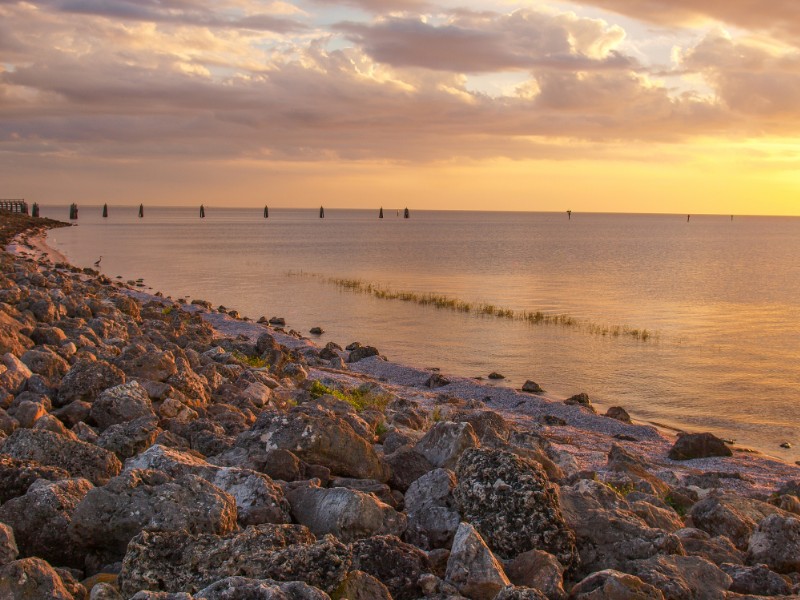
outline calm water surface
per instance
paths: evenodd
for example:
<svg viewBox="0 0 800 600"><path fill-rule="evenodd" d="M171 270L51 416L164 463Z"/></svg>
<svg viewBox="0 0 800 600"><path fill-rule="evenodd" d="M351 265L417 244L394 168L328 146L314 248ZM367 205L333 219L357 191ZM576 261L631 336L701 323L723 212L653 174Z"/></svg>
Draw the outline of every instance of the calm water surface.
<svg viewBox="0 0 800 600"><path fill-rule="evenodd" d="M259 209L221 209L208 206L202 221L195 208L147 208L141 220L135 207L110 207L110 218L102 219L100 207L82 206L77 227L50 231L49 241L76 265L89 266L102 254L102 271L112 277L144 278L147 285L168 295L201 298L239 310L244 316L285 316L288 326L304 333L316 325L326 329L321 342L374 344L392 360L464 376L484 376L495 370L508 377L502 385L518 386L532 378L556 398L584 391L600 406L623 405L636 418L690 430L707 430L790 461L800 459L800 226L799 218L697 216L649 215L563 214L414 211L407 221L389 210L381 221L375 211L326 210L326 219L319 219L316 210L272 209L266 220ZM533 325L518 321L459 313L345 291L309 275L288 275L292 272L363 280L396 290L439 293L476 303L485 302L512 309L564 313L592 325L627 326L657 332L649 341L593 334L588 326ZM42 215L65 219L68 207L43 207ZM788 451L778 447L786 440L796 447Z"/></svg>

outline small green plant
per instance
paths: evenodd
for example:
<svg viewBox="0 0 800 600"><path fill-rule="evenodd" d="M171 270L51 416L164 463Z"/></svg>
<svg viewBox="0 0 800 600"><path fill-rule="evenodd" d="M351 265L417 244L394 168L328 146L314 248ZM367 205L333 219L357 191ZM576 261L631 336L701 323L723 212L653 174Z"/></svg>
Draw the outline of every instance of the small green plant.
<svg viewBox="0 0 800 600"><path fill-rule="evenodd" d="M322 382L315 380L308 389L312 399L317 399L322 396L328 394L351 405L356 411L360 412L367 409L372 409L383 410L388 404L391 398L388 395L376 393L368 387L361 387L346 391L342 391L326 386Z"/></svg>
<svg viewBox="0 0 800 600"><path fill-rule="evenodd" d="M624 498L635 490L634 484L630 482L627 482L623 484L618 484L607 482L605 484L619 495Z"/></svg>
<svg viewBox="0 0 800 600"><path fill-rule="evenodd" d="M173 310L173 307L171 306L166 306L162 311L162 315L167 316L171 314Z"/></svg>
<svg viewBox="0 0 800 600"><path fill-rule="evenodd" d="M684 505L678 502L668 493L664 498L664 502L669 506L681 517L685 517L687 513L686 508Z"/></svg>
<svg viewBox="0 0 800 600"><path fill-rule="evenodd" d="M379 421L375 427L375 435L379 437L379 438L386 434L388 431L388 427L385 422L386 421Z"/></svg>
<svg viewBox="0 0 800 600"><path fill-rule="evenodd" d="M442 415L440 407L436 406L433 410L431 414L431 417L434 422L440 422L442 419Z"/></svg>
<svg viewBox="0 0 800 600"><path fill-rule="evenodd" d="M266 359L256 355L247 355L241 352L237 351L233 351L232 356L237 360L253 368L263 368L268 366L268 363Z"/></svg>

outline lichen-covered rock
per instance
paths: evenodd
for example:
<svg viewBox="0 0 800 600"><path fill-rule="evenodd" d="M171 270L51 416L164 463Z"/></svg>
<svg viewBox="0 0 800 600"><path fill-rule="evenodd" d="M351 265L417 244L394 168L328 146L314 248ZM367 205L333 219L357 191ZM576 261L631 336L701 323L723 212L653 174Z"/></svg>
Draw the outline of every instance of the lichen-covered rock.
<svg viewBox="0 0 800 600"><path fill-rule="evenodd" d="M570 600L665 600L664 595L660 590L632 575L609 569L593 573L572 587Z"/></svg>
<svg viewBox="0 0 800 600"><path fill-rule="evenodd" d="M331 593L331 600L393 600L391 594L386 586L374 577L362 571L354 570L349 573L345 579L335 591Z"/></svg>
<svg viewBox="0 0 800 600"><path fill-rule="evenodd" d="M406 516L378 500L372 495L345 488L321 488L311 485L297 487L286 493L291 506L292 514L296 521L308 527L316 536L329 533L346 542L375 535L401 535L406 527Z"/></svg>
<svg viewBox="0 0 800 600"><path fill-rule="evenodd" d="M173 477L189 474L197 475L223 490L234 498L237 508L237 520L241 526L254 525L264 523L287 523L291 521L289 504L280 487L271 480L269 476L247 469L216 466L187 453L156 444L144 452L126 462L125 469L151 469L161 471Z"/></svg>
<svg viewBox="0 0 800 600"><path fill-rule="evenodd" d="M17 546L13 530L10 526L4 523L0 522L0 566L7 564L15 560L19 554L18 546Z"/></svg>
<svg viewBox="0 0 800 600"><path fill-rule="evenodd" d="M584 577L595 571L608 569L617 570L627 570L627 565L630 561L647 558L659 554L684 554L678 537L665 531L648 527L643 520L630 511L628 504L621 496L600 482L582 479L572 485L561 488L561 505L565 521L575 534L580 555L581 567L578 574Z"/></svg>
<svg viewBox="0 0 800 600"><path fill-rule="evenodd" d="M301 582L294 582L280 583L270 580L257 579L235 576L220 580L198 592L195 596L195 600L330 600L329 596L320 590Z"/></svg>
<svg viewBox="0 0 800 600"><path fill-rule="evenodd" d="M138 454L151 446L155 441L162 430L158 427L158 419L154 416L143 416L133 420L112 425L105 429L96 441L98 446L114 453L121 460L125 460Z"/></svg>
<svg viewBox="0 0 800 600"><path fill-rule="evenodd" d="M85 551L79 540L70 540L69 530L73 514L78 504L93 487L91 483L84 479L66 479L53 482L45 480L38 480L31 485L25 495L10 500L0 507L0 520L13 528L18 546L23 556L38 556L57 566L83 567Z"/></svg>
<svg viewBox="0 0 800 600"><path fill-rule="evenodd" d="M765 596L791 595L791 587L785 578L770 570L764 565L747 566L728 564L722 564L721 569L733 579L729 591L740 594L749 594Z"/></svg>
<svg viewBox="0 0 800 600"><path fill-rule="evenodd" d="M405 511L408 516L408 525L403 539L425 550L450 547L461 520L458 512L454 507L453 491L457 484L454 472L444 469L435 469L416 480L408 489L405 495Z"/></svg>
<svg viewBox="0 0 800 600"><path fill-rule="evenodd" d="M55 404L60 407L77 400L93 402L102 391L125 382L125 375L121 370L107 362L101 360L95 361L81 360L74 364L62 379Z"/></svg>
<svg viewBox="0 0 800 600"><path fill-rule="evenodd" d="M514 585L532 588L539 590L550 600L564 600L566 595L563 585L563 578L564 568L553 555L539 550L531 550L517 556L505 566L505 571L509 579Z"/></svg>
<svg viewBox="0 0 800 600"><path fill-rule="evenodd" d="M752 564L765 564L771 569L780 573L800 572L800 520L793 515L789 516L774 514L763 519L758 525L749 540L747 555L747 563Z"/></svg>
<svg viewBox="0 0 800 600"><path fill-rule="evenodd" d="M351 546L353 558L352 568L368 573L386 585L395 600L412 600L421 597L420 579L423 574L432 572L432 566L426 554L416 547L406 543L394 536L375 536L354 542Z"/></svg>
<svg viewBox="0 0 800 600"><path fill-rule="evenodd" d="M742 550L746 550L751 536L759 522L766 517L773 514L788 514L767 503L753 499L726 493L711 493L693 506L690 515L693 526L714 536L721 535L730 539L736 547Z"/></svg>
<svg viewBox="0 0 800 600"><path fill-rule="evenodd" d="M156 416L147 392L136 380L104 390L94 401L90 413L90 417L99 427L102 432L112 425L125 423L141 417L151 417Z"/></svg>
<svg viewBox="0 0 800 600"><path fill-rule="evenodd" d="M685 433L679 435L676 441L668 453L669 458L675 460L688 460L697 458L714 457L727 457L732 456L732 451L722 440L710 433Z"/></svg>
<svg viewBox="0 0 800 600"><path fill-rule="evenodd" d="M493 600L501 590L510 584L502 566L492 553L481 537L469 523L461 523L455 535L450 556L448 560L445 580L452 584L463 594L476 600Z"/></svg>
<svg viewBox="0 0 800 600"><path fill-rule="evenodd" d="M454 468L459 459L465 450L476 447L480 444L471 424L467 422L449 422L443 421L435 424L415 446L414 450L425 457L434 467Z"/></svg>
<svg viewBox="0 0 800 600"><path fill-rule="evenodd" d="M193 535L183 531L143 531L129 543L119 578L123 593L130 595L139 590L164 591L170 592L187 591L192 593L222 578L235 575L258 578L269 578L281 581L302 581L319 588L331 591L340 585L350 568L351 558L350 550L331 536L318 541L305 527L294 525L261 525L248 527L244 530L220 536L208 534Z"/></svg>
<svg viewBox="0 0 800 600"><path fill-rule="evenodd" d="M236 508L233 498L201 478L189 475L174 479L163 473L155 471L132 470L112 479L107 485L90 490L74 511L71 529L74 538L84 540L88 547L109 563L121 559L130 540L143 529L157 529L171 531L185 529L190 532L224 534L233 530L236 524Z"/></svg>
<svg viewBox="0 0 800 600"><path fill-rule="evenodd" d="M67 590L58 574L47 562L39 558L33 557L14 561L0 567L0 598L12 600L74 600L73 595Z"/></svg>
<svg viewBox="0 0 800 600"><path fill-rule="evenodd" d="M661 590L666 598L677 600L725 600L727 591L732 582L732 578L711 562L697 556L667 556L661 555L642 560L633 561L630 566L630 572L646 582Z"/></svg>
<svg viewBox="0 0 800 600"><path fill-rule="evenodd" d="M70 439L47 430L17 429L3 444L3 453L17 459L34 461L42 465L63 468L76 477L86 478L95 485L103 485L120 472L122 465L114 454L104 449L76 439Z"/></svg>
<svg viewBox="0 0 800 600"><path fill-rule="evenodd" d="M567 526L561 513L557 491L537 464L504 451L483 449L470 449L465 452L459 461L456 471L458 483L454 491L455 502L463 519L472 524L494 552L506 559L532 549L541 549L552 553L568 569L578 560L574 536Z"/></svg>
<svg viewBox="0 0 800 600"><path fill-rule="evenodd" d="M266 411L261 413L252 429L239 435L236 442L236 447L254 446L263 450L282 449L289 450L309 464L317 464L329 468L332 474L381 481L388 480L388 470L379 458L370 442L357 434L348 422L331 411L318 406L301 406L292 408L288 413Z"/></svg>

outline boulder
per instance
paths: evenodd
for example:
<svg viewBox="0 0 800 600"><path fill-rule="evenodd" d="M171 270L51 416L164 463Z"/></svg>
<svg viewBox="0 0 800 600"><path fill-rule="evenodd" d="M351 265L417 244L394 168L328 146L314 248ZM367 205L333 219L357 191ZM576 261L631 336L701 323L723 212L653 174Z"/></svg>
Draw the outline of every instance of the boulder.
<svg viewBox="0 0 800 600"><path fill-rule="evenodd" d="M684 528L675 532L681 543L687 555L700 556L720 566L725 563L740 565L744 564L746 554L735 547L728 537L720 536L713 537L706 532L695 528Z"/></svg>
<svg viewBox="0 0 800 600"><path fill-rule="evenodd" d="M172 477L191 474L201 477L232 496L236 502L238 523L243 526L265 523L290 523L290 506L280 487L271 480L269 476L247 469L216 466L185 452L159 445L154 445L139 455L127 461L125 465L125 470L142 469L151 469L161 471Z"/></svg>
<svg viewBox="0 0 800 600"><path fill-rule="evenodd" d="M689 516L694 527L703 530L713 536L721 535L730 539L736 547L743 551L747 550L750 537L761 520L770 515L777 514L789 515L776 507L764 502L727 493L713 493L708 495L693 506Z"/></svg>
<svg viewBox="0 0 800 600"><path fill-rule="evenodd" d="M410 445L404 445L384 457L384 459L390 471L390 475L389 482L393 488L405 492L412 483L429 471L435 468L429 460L419 453Z"/></svg>
<svg viewBox="0 0 800 600"><path fill-rule="evenodd" d="M379 352L377 348L370 346L359 346L351 351L348 358L348 363L354 363L369 357L374 356L379 356Z"/></svg>
<svg viewBox="0 0 800 600"><path fill-rule="evenodd" d="M113 585L105 582L100 582L92 587L89 600L124 600L124 599Z"/></svg>
<svg viewBox="0 0 800 600"><path fill-rule="evenodd" d="M563 600L567 598L563 585L563 578L564 568L552 554L538 550L530 550L517 556L505 566L505 571L509 579L514 585L523 586L540 590L550 600Z"/></svg>
<svg viewBox="0 0 800 600"><path fill-rule="evenodd" d="M567 526L562 516L556 487L550 483L539 465L505 451L481 449L470 449L465 452L459 461L456 471L457 485L454 491L455 503L463 519L472 524L494 552L506 559L533 549L541 549L550 552L568 569L578 560L574 536Z"/></svg>
<svg viewBox="0 0 800 600"><path fill-rule="evenodd" d="M331 536L318 541L305 527L296 525L269 525L254 526L224 535L202 534L191 534L186 531L141 531L128 545L119 579L123 594L130 595L139 590L175 592L182 591L193 593L225 577L236 575L258 578L269 578L281 581L302 581L319 588L331 591L340 585L350 568L351 556L349 549Z"/></svg>
<svg viewBox="0 0 800 600"><path fill-rule="evenodd" d="M0 454L0 505L13 498L24 495L29 487L38 479L42 479L52 481L69 478L70 474L62 468L42 465L34 461L17 459L4 454Z"/></svg>
<svg viewBox="0 0 800 600"><path fill-rule="evenodd" d="M651 585L661 590L666 598L677 600L725 600L727 591L732 582L732 578L711 562L697 556L669 556L661 555L642 560L633 561L630 565L630 572Z"/></svg>
<svg viewBox="0 0 800 600"><path fill-rule="evenodd" d="M632 512L624 498L600 482L582 478L571 486L561 487L561 505L565 521L575 535L581 563L578 575L584 577L595 571L611 569L626 571L630 561L648 558L657 554L684 554L678 537L665 531L648 527L644 521Z"/></svg>
<svg viewBox="0 0 800 600"><path fill-rule="evenodd" d="M500 591L494 599L495 600L548 600L548 597L542 592L534 588L510 586Z"/></svg>
<svg viewBox="0 0 800 600"><path fill-rule="evenodd" d="M445 580L452 584L464 595L475 600L493 600L501 590L510 584L501 565L473 526L467 523L461 523L455 535L450 556L448 560Z"/></svg>
<svg viewBox="0 0 800 600"><path fill-rule="evenodd" d="M29 487L25 495L10 500L0 507L0 520L13 528L18 547L22 556L38 556L57 566L83 568L85 552L80 540L71 540L69 535L73 514L78 504L94 486L86 479L67 479L53 482L41 479L35 482Z"/></svg>
<svg viewBox="0 0 800 600"><path fill-rule="evenodd" d="M664 509L644 501L629 502L630 510L642 519L648 526L670 532L674 532L684 527L683 521L673 509Z"/></svg>
<svg viewBox="0 0 800 600"><path fill-rule="evenodd" d="M13 394L22 392L28 380L33 374L31 370L16 356L10 353L6 353L2 357L0 364L0 388L4 388Z"/></svg>
<svg viewBox="0 0 800 600"><path fill-rule="evenodd" d="M248 449L252 447L265 451L276 449L288 449L307 463L325 466L335 475L387 481L389 471L379 458L370 441L359 436L348 422L331 411L319 406L300 406L292 408L288 413L273 411L263 411L252 428L237 437L236 446Z"/></svg>
<svg viewBox="0 0 800 600"><path fill-rule="evenodd" d="M237 599L270 600L329 600L329 596L320 590L301 582L278 583L272 580L255 579L236 576L218 581L195 594L195 600L226 600Z"/></svg>
<svg viewBox="0 0 800 600"><path fill-rule="evenodd" d="M800 572L800 520L794 515L773 514L763 519L758 525L749 540L747 552L747 563L752 564L764 564L771 569L780 573Z"/></svg>
<svg viewBox="0 0 800 600"><path fill-rule="evenodd" d="M162 430L158 427L158 419L154 416L143 416L133 420L108 426L95 442L98 446L112 452L121 460L125 460L138 454L151 446L155 441Z"/></svg>
<svg viewBox="0 0 800 600"><path fill-rule="evenodd" d="M423 456L435 467L454 468L459 459L465 450L479 446L479 441L470 423L466 422L437 422L415 446L414 450Z"/></svg>
<svg viewBox="0 0 800 600"><path fill-rule="evenodd" d="M408 524L404 537L406 541L426 550L437 548L449 548L460 523L460 516L454 506L453 491L457 484L454 472L444 469L435 469L416 480L408 489L404 499L405 511L408 516Z"/></svg>
<svg viewBox="0 0 800 600"><path fill-rule="evenodd" d="M331 595L331 600L393 600L391 594L386 586L374 577L362 571L354 570L349 573L345 579L340 585Z"/></svg>
<svg viewBox="0 0 800 600"><path fill-rule="evenodd" d="M92 404L90 415L91 419L97 424L102 431L113 425L128 422L141 417L154 417L155 413L146 390L135 380L130 382L112 387L103 391Z"/></svg>
<svg viewBox="0 0 800 600"><path fill-rule="evenodd" d="M5 565L15 560L19 554L18 546L17 546L13 530L10 526L4 523L0 522L0 566Z"/></svg>
<svg viewBox="0 0 800 600"><path fill-rule="evenodd" d="M664 594L657 588L643 581L636 576L609 569L593 573L572 587L570 600L665 600Z"/></svg>
<svg viewBox="0 0 800 600"><path fill-rule="evenodd" d="M732 456L732 450L726 445L724 441L710 433L686 433L680 434L668 454L669 458L675 460L688 460L697 458L714 457L727 457Z"/></svg>
<svg viewBox="0 0 800 600"><path fill-rule="evenodd" d="M74 364L62 379L55 404L59 407L64 406L76 400L93 402L100 393L108 388L125 383L125 374L118 368L105 361L96 361L80 360Z"/></svg>
<svg viewBox="0 0 800 600"><path fill-rule="evenodd" d="M732 578L732 583L728 591L740 594L748 594L765 596L791 595L791 587L785 578L768 569L765 565L748 566L729 564L722 564L721 569Z"/></svg>
<svg viewBox="0 0 800 600"><path fill-rule="evenodd" d="M524 392L528 393L539 394L544 393L544 391L539 384L531 380L527 380L523 385L521 389Z"/></svg>
<svg viewBox="0 0 800 600"><path fill-rule="evenodd" d="M34 423L40 418L47 414L46 408L42 404L33 402L28 400L24 400L14 407L14 417L18 422L21 428L29 429L33 427Z"/></svg>
<svg viewBox="0 0 800 600"><path fill-rule="evenodd" d="M233 498L199 477L187 475L174 479L158 471L132 470L112 479L107 485L90 490L74 511L71 529L74 538L83 540L103 561L111 562L122 559L129 541L143 529L158 529L168 531L184 529L190 532L224 534L236 527L236 508Z"/></svg>
<svg viewBox="0 0 800 600"><path fill-rule="evenodd" d="M29 350L21 356L21 360L32 372L40 375L49 387L58 387L62 377L67 373L70 367L68 363L56 353L49 349L40 347Z"/></svg>
<svg viewBox="0 0 800 600"><path fill-rule="evenodd" d="M88 443L75 439L70 439L52 432L44 430L18 429L6 440L2 448L3 453L17 459L35 461L41 465L57 467L65 469L74 476L86 478L95 485L103 485L120 472L122 464L113 453Z"/></svg>
<svg viewBox="0 0 800 600"><path fill-rule="evenodd" d="M0 598L6 598L10 600L74 600L73 595L68 591L57 572L45 561L39 558L32 557L18 560L0 567Z"/></svg>
<svg viewBox="0 0 800 600"><path fill-rule="evenodd" d="M604 416L626 423L630 424L632 422L630 416L626 410L622 407L617 406L613 406L608 409Z"/></svg>
<svg viewBox="0 0 800 600"><path fill-rule="evenodd" d="M406 527L406 516L378 500L372 495L345 488L320 488L312 485L295 487L286 494L291 506L292 515L297 522L306 526L316 535L332 534L345 542L375 535L401 535Z"/></svg>
<svg viewBox="0 0 800 600"><path fill-rule="evenodd" d="M426 554L419 549L402 541L394 536L375 536L354 542L351 546L353 560L352 568L366 572L381 581L390 590L393 600L413 600L423 595L419 583L421 575L432 572L432 566Z"/></svg>

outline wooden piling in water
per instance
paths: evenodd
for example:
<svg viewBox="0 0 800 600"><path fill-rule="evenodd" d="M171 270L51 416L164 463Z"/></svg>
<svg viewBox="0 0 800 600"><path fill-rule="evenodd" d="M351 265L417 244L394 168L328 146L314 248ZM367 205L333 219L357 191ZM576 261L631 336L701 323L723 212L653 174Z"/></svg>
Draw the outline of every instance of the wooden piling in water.
<svg viewBox="0 0 800 600"><path fill-rule="evenodd" d="M40 215L40 209L38 203L34 202L32 206L32 216L38 218Z"/></svg>
<svg viewBox="0 0 800 600"><path fill-rule="evenodd" d="M140 219L141 218L143 217L143 204L140 204L138 215Z"/></svg>
<svg viewBox="0 0 800 600"><path fill-rule="evenodd" d="M70 206L69 217L70 220L77 220L78 218L78 207L76 203L72 203Z"/></svg>
<svg viewBox="0 0 800 600"><path fill-rule="evenodd" d="M406 219L410 218L410 213L408 208L406 207L404 210L404 218Z"/></svg>
<svg viewBox="0 0 800 600"><path fill-rule="evenodd" d="M204 207L201 203L200 210L200 218L205 218L205 212Z"/></svg>
<svg viewBox="0 0 800 600"><path fill-rule="evenodd" d="M324 209L321 205L319 213L319 218L324 218Z"/></svg>
<svg viewBox="0 0 800 600"><path fill-rule="evenodd" d="M383 210L382 206L379 211L379 218L382 219L384 218Z"/></svg>
<svg viewBox="0 0 800 600"><path fill-rule="evenodd" d="M265 218L265 219L269 217L269 213L268 206L265 205L263 213L263 218Z"/></svg>
<svg viewBox="0 0 800 600"><path fill-rule="evenodd" d="M102 216L103 218L107 218L108 216L108 206L106 202L103 207Z"/></svg>

